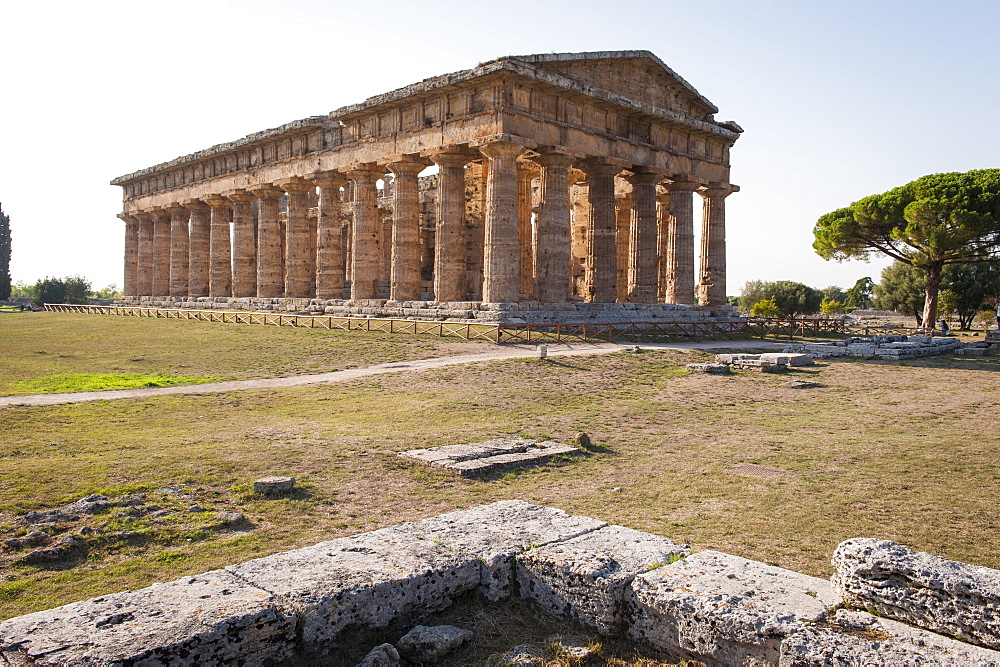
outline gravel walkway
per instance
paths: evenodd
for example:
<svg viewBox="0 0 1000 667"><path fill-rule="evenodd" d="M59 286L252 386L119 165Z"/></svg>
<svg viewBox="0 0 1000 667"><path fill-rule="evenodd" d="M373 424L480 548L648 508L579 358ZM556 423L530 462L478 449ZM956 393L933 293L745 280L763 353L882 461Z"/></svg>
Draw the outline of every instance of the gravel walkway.
<svg viewBox="0 0 1000 667"><path fill-rule="evenodd" d="M164 395L217 393L250 389L282 388L314 384L342 382L372 375L439 368L448 366L486 361L538 356L537 344L495 346L486 352L389 363L333 372L274 378L226 381L161 387L79 392L36 394L0 397L0 408L15 406L41 406L92 401L150 397ZM601 343L558 343L547 344L549 356L569 356L613 353L628 348L634 348L635 344ZM638 347L648 349L774 348L784 344L756 340L746 341L738 340L672 344L643 344Z"/></svg>

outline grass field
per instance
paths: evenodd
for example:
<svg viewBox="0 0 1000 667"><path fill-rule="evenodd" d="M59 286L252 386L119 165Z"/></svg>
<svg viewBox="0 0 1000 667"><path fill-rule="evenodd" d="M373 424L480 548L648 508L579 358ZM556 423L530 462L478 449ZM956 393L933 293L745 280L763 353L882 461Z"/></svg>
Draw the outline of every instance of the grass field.
<svg viewBox="0 0 1000 667"><path fill-rule="evenodd" d="M396 334L369 334L362 337L352 332L214 323L185 320L109 317L70 313L31 312L0 316L0 396L51 391L93 390L94 375L125 375L117 385L106 385L100 388L130 388L131 376L160 376L160 386L205 381L272 377L339 370L377 363L417 359L487 348L488 343L466 341L455 338L413 337ZM52 381L52 377L72 375L70 384Z"/></svg>
<svg viewBox="0 0 1000 667"><path fill-rule="evenodd" d="M689 542L697 550L712 548L825 577L833 547L851 536L881 537L969 563L1000 567L1000 480L995 419L1000 410L1000 359L947 356L889 363L833 360L783 375L740 372L726 378L687 373L683 364L711 358L692 351L649 351L585 357L513 360L381 376L343 384L0 410L0 540L24 534L16 518L28 511L51 509L93 493L112 495L147 493L146 501L173 513L162 519L132 517L114 508L93 516L89 525L106 527L74 561L52 565L29 565L8 549L0 566L0 618L217 567L269 553L505 498L520 498ZM30 318L0 320L4 354L0 386L11 387L27 371L5 351L44 351L45 373L108 372L142 357L144 371L240 378L336 368L471 348L465 343L261 327L34 313ZM579 459L485 480L464 480L405 463L394 455L403 449L467 442L511 434L565 441L587 431L598 449ZM300 490L287 499L268 500L252 494L251 480L269 474L293 474ZM205 510L241 512L249 522L238 530L211 524L184 509L195 503ZM110 321L122 332L124 351L93 328ZM823 386L804 390L782 386L791 379L812 379ZM187 499L151 492L181 486Z"/></svg>

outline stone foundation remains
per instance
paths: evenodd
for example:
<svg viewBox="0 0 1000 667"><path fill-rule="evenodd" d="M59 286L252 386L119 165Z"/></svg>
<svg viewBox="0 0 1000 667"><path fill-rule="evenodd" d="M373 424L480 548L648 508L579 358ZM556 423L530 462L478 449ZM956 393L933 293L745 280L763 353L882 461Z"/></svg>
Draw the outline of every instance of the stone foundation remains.
<svg viewBox="0 0 1000 667"><path fill-rule="evenodd" d="M841 341L825 343L791 344L784 347L786 353L806 353L818 358L845 356L865 358L896 360L935 355L950 352L961 354L976 354L972 350L983 350L982 355L988 350L988 343L964 343L956 338L948 337L910 336L893 334L867 337L852 337Z"/></svg>
<svg viewBox="0 0 1000 667"><path fill-rule="evenodd" d="M545 303L536 302L500 303L417 301L392 301L384 299L351 300L321 299L204 297L196 299L176 297L152 297L126 298L114 302L119 306L175 309L230 310L352 317L384 318L492 324L617 323L649 322L679 324L741 324L747 322L734 307L726 305L706 306L676 304L612 303L587 303L583 302Z"/></svg>
<svg viewBox="0 0 1000 667"><path fill-rule="evenodd" d="M711 550L695 554L665 538L519 501L503 501L327 542L138 590L108 595L0 622L0 663L16 665L95 664L289 664L317 651L334 660L347 640L355 649L359 631L375 631L395 622L405 627L428 613L448 607L456 596L475 589L493 602L515 595L533 602L548 614L577 621L605 635L623 635L672 659L698 660L708 664L803 665L867 664L1000 665L1000 625L995 614L1000 593L1000 571L953 562L879 540L848 540L835 551L833 582ZM882 616L848 609L844 605L874 610Z"/></svg>
<svg viewBox="0 0 1000 667"><path fill-rule="evenodd" d="M464 477L473 477L505 471L545 462L556 456L574 455L582 453L578 448L551 441L542 442L518 437L508 437L476 443L440 446L431 448L410 450L399 453L402 458L459 474Z"/></svg>

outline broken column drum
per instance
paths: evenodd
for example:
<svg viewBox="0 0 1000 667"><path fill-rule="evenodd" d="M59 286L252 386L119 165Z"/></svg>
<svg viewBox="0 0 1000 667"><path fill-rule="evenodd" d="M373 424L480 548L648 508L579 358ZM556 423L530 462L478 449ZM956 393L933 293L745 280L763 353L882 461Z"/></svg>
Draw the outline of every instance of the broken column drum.
<svg viewBox="0 0 1000 667"><path fill-rule="evenodd" d="M210 298L238 306L236 299L259 298L342 302L349 283L350 299L371 307L424 301L497 304L500 310L527 301L555 306L572 302L691 305L697 292L701 306L725 305L725 197L739 189L729 182L730 150L743 131L735 122L714 120L718 108L647 50L506 56L470 69L430 79L323 115L306 118L113 179L124 195L126 301L137 304ZM696 191L704 202L698 267L695 263L693 196Z"/></svg>

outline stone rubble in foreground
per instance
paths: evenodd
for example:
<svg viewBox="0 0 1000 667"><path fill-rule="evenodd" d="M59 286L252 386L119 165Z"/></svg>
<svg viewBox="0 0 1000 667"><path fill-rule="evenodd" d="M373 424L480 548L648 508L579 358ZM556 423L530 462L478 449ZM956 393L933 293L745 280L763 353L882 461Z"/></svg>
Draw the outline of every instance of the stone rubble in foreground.
<svg viewBox="0 0 1000 667"><path fill-rule="evenodd" d="M898 360L936 355L950 352L965 355L985 355L990 351L989 342L977 342L965 343L953 337L912 336L892 334L867 337L851 337L841 341L821 343L800 343L788 344L783 348L785 353L805 353L817 358L824 358L844 356L873 359Z"/></svg>
<svg viewBox="0 0 1000 667"><path fill-rule="evenodd" d="M711 550L689 555L689 548L658 536L511 499L327 542L138 590L104 596L0 622L0 665L186 664L291 664L306 659L335 660L346 650L380 648L373 660L391 660L397 651L375 635L390 624L404 631L432 611L447 608L458 595L475 590L493 602L514 596L532 601L548 614L581 623L602 634L625 637L672 660L696 660L707 664L804 665L1000 665L1000 626L997 617L1000 571L958 563L879 540L851 539L837 548L833 582ZM849 608L872 608L878 616ZM357 643L370 632L370 646Z"/></svg>

